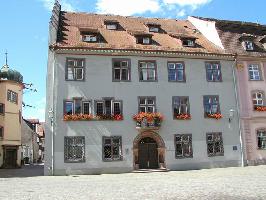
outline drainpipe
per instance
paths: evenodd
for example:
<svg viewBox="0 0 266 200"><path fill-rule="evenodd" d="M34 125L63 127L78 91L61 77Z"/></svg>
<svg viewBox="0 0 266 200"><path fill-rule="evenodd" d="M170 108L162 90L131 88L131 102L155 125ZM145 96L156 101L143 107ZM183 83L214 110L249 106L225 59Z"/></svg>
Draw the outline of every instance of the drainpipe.
<svg viewBox="0 0 266 200"><path fill-rule="evenodd" d="M238 123L239 133L240 143L241 159L241 166L243 167L245 166L244 161L244 155L243 144L242 131L241 126L240 111L239 98L238 93L238 89L237 91L238 87L236 77L235 67L237 60L237 55L235 55L235 59L231 67L232 67L233 78L234 86L235 97L237 106L237 111Z"/></svg>

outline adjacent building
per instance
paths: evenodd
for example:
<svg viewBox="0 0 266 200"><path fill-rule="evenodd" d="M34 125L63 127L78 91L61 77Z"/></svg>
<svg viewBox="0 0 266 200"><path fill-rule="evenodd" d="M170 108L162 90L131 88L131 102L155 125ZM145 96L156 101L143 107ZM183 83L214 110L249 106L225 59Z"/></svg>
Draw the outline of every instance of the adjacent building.
<svg viewBox="0 0 266 200"><path fill-rule="evenodd" d="M218 45L212 43L187 20L163 19L75 13L61 11L61 7L57 2L53 10L50 25L49 56L47 74L47 94L45 138L45 175L116 173L127 172L140 169L159 169L181 170L233 166L240 166L242 161L240 133L234 74L235 56L227 52Z"/></svg>
<svg viewBox="0 0 266 200"><path fill-rule="evenodd" d="M0 168L11 168L20 167L21 163L21 121L22 99L22 95L23 85L22 83L23 79L22 75L18 72L9 68L7 63L0 69Z"/></svg>
<svg viewBox="0 0 266 200"><path fill-rule="evenodd" d="M245 163L249 165L266 164L266 98L265 100L266 85L266 26L255 23L235 21L222 20L201 18L197 17L190 17L189 20L203 34L212 42L222 48L228 53L235 54L236 61L235 59L234 67L237 80L237 88L240 112L241 130L243 138Z"/></svg>

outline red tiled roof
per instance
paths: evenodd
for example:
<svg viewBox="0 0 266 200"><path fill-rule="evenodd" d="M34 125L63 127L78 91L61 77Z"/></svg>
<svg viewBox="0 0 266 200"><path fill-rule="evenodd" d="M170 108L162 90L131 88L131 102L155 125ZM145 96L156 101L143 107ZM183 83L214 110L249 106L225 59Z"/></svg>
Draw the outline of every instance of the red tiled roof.
<svg viewBox="0 0 266 200"><path fill-rule="evenodd" d="M61 12L59 35L56 46L58 48L77 48L100 49L119 49L136 50L167 51L180 52L203 53L210 53L221 54L226 53L221 48L208 41L202 34L198 32L190 22L186 20L164 19L151 18L133 17L128 17L108 15L104 15L81 13ZM93 43L83 42L81 39L81 32L87 29L90 30L98 30L104 39L105 43ZM155 43L151 45L136 44L136 39L133 33L152 34L152 39ZM112 21L117 21L123 29L121 30L107 30L104 24L105 20ZM196 38L196 47L183 47L180 38L185 37ZM156 33L154 32L150 33L147 24L158 24L162 30L162 33Z"/></svg>

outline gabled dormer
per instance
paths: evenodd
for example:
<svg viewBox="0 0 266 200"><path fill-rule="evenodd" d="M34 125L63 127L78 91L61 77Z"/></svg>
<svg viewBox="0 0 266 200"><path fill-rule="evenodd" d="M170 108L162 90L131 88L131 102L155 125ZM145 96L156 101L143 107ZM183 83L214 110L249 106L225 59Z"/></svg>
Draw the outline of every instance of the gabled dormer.
<svg viewBox="0 0 266 200"><path fill-rule="evenodd" d="M95 43L100 42L101 35L98 29L84 28L80 28L81 40L81 41L91 43Z"/></svg>
<svg viewBox="0 0 266 200"><path fill-rule="evenodd" d="M266 36L264 36L260 41L262 44L265 50L266 50Z"/></svg>
<svg viewBox="0 0 266 200"><path fill-rule="evenodd" d="M118 21L116 20L104 20L104 24L107 30L118 30L120 26Z"/></svg>
<svg viewBox="0 0 266 200"><path fill-rule="evenodd" d="M149 23L146 23L147 28L148 26L149 32L152 32L157 33L161 32L162 28L161 30L161 25L156 23L151 22L147 22Z"/></svg>
<svg viewBox="0 0 266 200"><path fill-rule="evenodd" d="M239 39L242 44L243 48L247 51L254 51L255 48L254 41L255 36L250 34L245 34L245 33L241 35Z"/></svg>

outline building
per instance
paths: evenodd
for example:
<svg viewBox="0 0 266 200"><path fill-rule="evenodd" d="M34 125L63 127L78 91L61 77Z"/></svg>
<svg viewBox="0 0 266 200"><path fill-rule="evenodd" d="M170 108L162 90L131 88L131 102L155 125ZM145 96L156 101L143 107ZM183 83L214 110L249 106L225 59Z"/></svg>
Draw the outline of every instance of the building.
<svg viewBox="0 0 266 200"><path fill-rule="evenodd" d="M7 63L1 68L0 73L0 167L5 168L11 168L20 167L21 163L21 119L22 101L23 79L22 75L18 72L14 70L10 69Z"/></svg>
<svg viewBox="0 0 266 200"><path fill-rule="evenodd" d="M26 119L25 121L30 128L36 135L36 139L34 140L34 144L36 141L37 145L36 152L37 155L35 160L33 161L35 162L39 162L37 163L43 162L44 156L44 142L45 138L44 129L43 127L44 123L39 121L39 119Z"/></svg>
<svg viewBox="0 0 266 200"><path fill-rule="evenodd" d="M241 127L241 131L243 136L244 146L245 163L249 165L266 164L266 99L265 101L266 83L266 26L255 23L244 22L201 18L195 17L190 17L190 21L211 41L218 45L222 48L226 50L226 52L235 54L236 59L235 68L235 72L237 79L237 81L240 111ZM214 36L218 36L219 40L213 40Z"/></svg>
<svg viewBox="0 0 266 200"><path fill-rule="evenodd" d="M240 166L242 162L238 112L235 90L235 82L233 74L234 55L227 53L217 45L211 44L188 20L162 19L91 14L85 13L74 13L61 11L60 5L56 3L53 10L50 26L49 54L47 76L47 94L45 138L45 175L116 173L127 172L140 169L159 169L182 170L234 166Z"/></svg>
<svg viewBox="0 0 266 200"><path fill-rule="evenodd" d="M21 138L22 148L22 159L24 164L30 164L35 163L38 161L39 157L39 153L38 134L33 130L32 129L30 125L32 124L27 120L23 119L22 122Z"/></svg>

